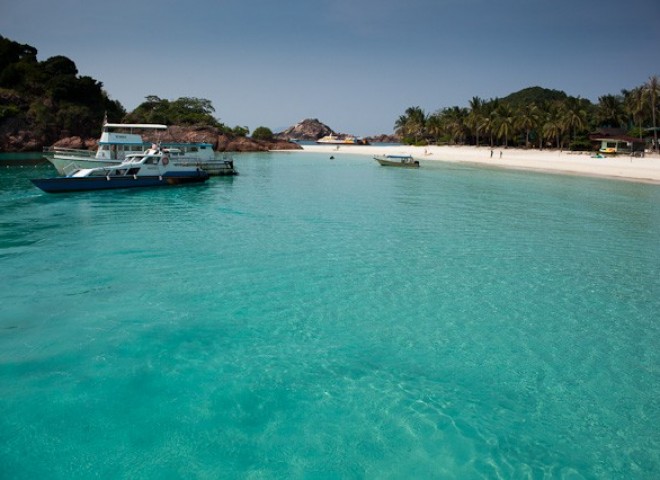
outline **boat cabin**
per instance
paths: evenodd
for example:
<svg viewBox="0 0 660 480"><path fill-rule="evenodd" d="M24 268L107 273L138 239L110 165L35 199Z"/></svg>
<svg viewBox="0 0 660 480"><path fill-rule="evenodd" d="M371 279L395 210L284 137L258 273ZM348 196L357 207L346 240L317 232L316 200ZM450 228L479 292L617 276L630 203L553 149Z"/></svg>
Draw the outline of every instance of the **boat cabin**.
<svg viewBox="0 0 660 480"><path fill-rule="evenodd" d="M145 150L145 145L140 134L134 132L134 130L166 130L168 126L160 124L119 124L107 123L103 125L96 156L97 159L114 160L123 160L128 154L141 152Z"/></svg>
<svg viewBox="0 0 660 480"><path fill-rule="evenodd" d="M151 142L145 142L140 134L134 130L167 130L168 126L160 124L117 124L107 123L103 125L102 132L95 157L98 160L124 160L128 155L142 152L151 146ZM183 143L162 142L161 146L171 151L172 155L180 158L187 157L192 157L199 160L213 160L215 155L212 144L203 142Z"/></svg>

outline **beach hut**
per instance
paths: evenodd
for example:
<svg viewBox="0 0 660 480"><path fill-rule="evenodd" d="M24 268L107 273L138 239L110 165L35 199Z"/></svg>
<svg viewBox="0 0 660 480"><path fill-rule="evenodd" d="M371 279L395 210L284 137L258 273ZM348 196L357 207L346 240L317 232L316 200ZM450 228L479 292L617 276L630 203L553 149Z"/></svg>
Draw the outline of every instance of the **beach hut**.
<svg viewBox="0 0 660 480"><path fill-rule="evenodd" d="M604 128L589 135L590 140L598 151L603 154L626 154L628 155L643 154L645 146L645 140L626 135L624 130L619 129L612 129Z"/></svg>

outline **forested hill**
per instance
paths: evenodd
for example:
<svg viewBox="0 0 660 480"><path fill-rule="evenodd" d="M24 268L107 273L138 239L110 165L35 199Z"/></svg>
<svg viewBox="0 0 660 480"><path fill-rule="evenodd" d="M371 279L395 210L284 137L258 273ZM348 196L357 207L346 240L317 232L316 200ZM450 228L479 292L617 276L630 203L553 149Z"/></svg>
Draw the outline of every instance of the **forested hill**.
<svg viewBox="0 0 660 480"><path fill-rule="evenodd" d="M65 56L55 56L43 61L37 61L37 49L29 45L21 44L0 36L0 151L40 150L42 146L51 144L65 132L83 137L97 136L105 113L109 121L120 121L126 113L122 105L117 101L111 100L103 89L102 83L88 76L80 76L74 62Z"/></svg>
<svg viewBox="0 0 660 480"><path fill-rule="evenodd" d="M509 104L512 108L516 108L524 106L549 104L553 102L566 100L568 96L565 92L557 90L549 89L537 86L533 87L529 87L513 93L501 99L501 102Z"/></svg>

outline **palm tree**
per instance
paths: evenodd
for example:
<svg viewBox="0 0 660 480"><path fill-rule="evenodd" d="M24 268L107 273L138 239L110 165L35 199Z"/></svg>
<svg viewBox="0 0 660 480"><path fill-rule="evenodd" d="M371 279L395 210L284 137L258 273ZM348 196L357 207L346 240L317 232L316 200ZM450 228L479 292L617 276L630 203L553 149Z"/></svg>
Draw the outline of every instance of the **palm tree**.
<svg viewBox="0 0 660 480"><path fill-rule="evenodd" d="M484 108L484 103L482 99L478 97L474 97L469 101L470 105L469 112L466 119L466 125L474 132L476 139L476 146L479 147L479 135L482 128L484 127L485 119L483 112Z"/></svg>
<svg viewBox="0 0 660 480"><path fill-rule="evenodd" d="M467 117L467 110L456 106L444 109L441 115L442 124L444 125L444 129L451 137L453 143L461 143L464 139L466 132L465 118Z"/></svg>
<svg viewBox="0 0 660 480"><path fill-rule="evenodd" d="M407 136L407 127L408 117L405 115L401 115L396 121L394 126L396 134L403 138Z"/></svg>
<svg viewBox="0 0 660 480"><path fill-rule="evenodd" d="M575 139L577 132L585 129L587 122L587 113L583 100L579 98L570 98L562 104L563 108L562 120L565 130L571 133L571 138Z"/></svg>
<svg viewBox="0 0 660 480"><path fill-rule="evenodd" d="M656 114L658 106L658 98L660 95L660 82L657 76L654 75L649 78L649 80L644 87L646 95L650 104L651 109L652 123L654 135L654 141L653 148L657 153L658 147L658 134L657 129Z"/></svg>
<svg viewBox="0 0 660 480"><path fill-rule="evenodd" d="M508 138L514 131L515 117L512 108L507 104L501 104L496 113L496 134L499 139L503 137L504 138L505 148L508 147Z"/></svg>
<svg viewBox="0 0 660 480"><path fill-rule="evenodd" d="M525 148L529 147L529 139L531 130L536 129L540 122L540 110L534 103L521 108L517 113L515 127L525 131Z"/></svg>
<svg viewBox="0 0 660 480"><path fill-rule="evenodd" d="M600 97L599 98L599 102L596 108L596 120L598 124L602 126L619 127L625 125L626 121L625 114L623 108L623 101L621 97L613 95L605 95Z"/></svg>
<svg viewBox="0 0 660 480"><path fill-rule="evenodd" d="M562 146L561 138L564 132L564 124L562 120L561 105L556 103L549 106L548 112L542 128L543 136L547 138L554 138L556 141L556 147L562 149L563 145Z"/></svg>
<svg viewBox="0 0 660 480"><path fill-rule="evenodd" d="M439 112L431 115L427 118L426 125L426 130L429 136L430 136L437 142L443 134L443 127Z"/></svg>
<svg viewBox="0 0 660 480"><path fill-rule="evenodd" d="M630 91L623 91L624 99L624 108L632 120L632 124L637 124L639 131L639 136L642 140L643 132L643 115L645 108L644 90L643 87L637 87Z"/></svg>
<svg viewBox="0 0 660 480"><path fill-rule="evenodd" d="M484 133L489 135L490 146L493 147L494 145L494 135L496 130L497 124L497 111L500 104L499 100L495 99L486 104L483 105L481 128L483 129Z"/></svg>
<svg viewBox="0 0 660 480"><path fill-rule="evenodd" d="M410 107L405 111L405 115L400 116L395 123L395 132L403 137L413 138L416 143L425 133L426 116L424 112L420 107L416 106L417 107Z"/></svg>

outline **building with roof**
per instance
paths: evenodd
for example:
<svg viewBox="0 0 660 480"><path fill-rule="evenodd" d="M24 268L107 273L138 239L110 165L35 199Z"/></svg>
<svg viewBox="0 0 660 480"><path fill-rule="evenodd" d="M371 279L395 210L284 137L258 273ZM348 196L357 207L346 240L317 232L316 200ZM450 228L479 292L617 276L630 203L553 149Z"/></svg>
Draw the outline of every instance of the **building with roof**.
<svg viewBox="0 0 660 480"><path fill-rule="evenodd" d="M626 154L633 155L639 152L643 153L645 149L646 141L643 139L632 137L626 134L625 130L612 128L602 128L597 131L590 134L589 138L595 149L604 154Z"/></svg>

